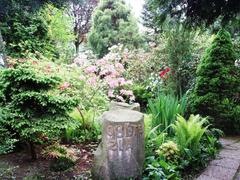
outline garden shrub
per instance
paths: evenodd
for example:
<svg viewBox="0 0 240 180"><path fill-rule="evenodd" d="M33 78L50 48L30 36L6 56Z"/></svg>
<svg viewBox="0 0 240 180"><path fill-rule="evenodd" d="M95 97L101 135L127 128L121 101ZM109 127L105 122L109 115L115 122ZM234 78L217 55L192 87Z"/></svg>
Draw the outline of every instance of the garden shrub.
<svg viewBox="0 0 240 180"><path fill-rule="evenodd" d="M61 132L68 124L72 119L67 113L77 106L78 101L64 92L64 88L68 88L61 84L62 82L60 78L51 74L49 66L43 65L34 61L25 61L21 60L19 61L10 63L10 68L1 70L0 81L0 106L3 110L3 112L7 112L8 114L3 122L3 126L8 128L11 134L15 134L16 139L24 143L24 142L28 143L30 147L32 158L36 159L35 145L39 143L45 143L58 138Z"/></svg>
<svg viewBox="0 0 240 180"><path fill-rule="evenodd" d="M191 100L190 107L193 113L198 113L204 116L208 116L212 119L212 123L218 128L222 129L227 133L240 133L240 125L239 121L240 113L238 106L240 102L238 97L240 90L240 71L234 64L236 60L236 55L233 48L230 35L229 33L222 29L218 33L213 41L211 46L206 52L202 59L197 71L197 75L196 84L191 96Z"/></svg>
<svg viewBox="0 0 240 180"><path fill-rule="evenodd" d="M156 152L160 155L161 155L168 161L175 163L177 163L180 157L180 152L178 147L176 143L172 141L168 141L168 142L162 144Z"/></svg>

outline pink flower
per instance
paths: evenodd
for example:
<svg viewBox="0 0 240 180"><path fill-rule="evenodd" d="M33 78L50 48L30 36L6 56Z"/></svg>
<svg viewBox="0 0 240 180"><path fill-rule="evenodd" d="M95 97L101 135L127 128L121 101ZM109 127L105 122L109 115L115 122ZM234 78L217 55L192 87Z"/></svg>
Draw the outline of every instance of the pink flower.
<svg viewBox="0 0 240 180"><path fill-rule="evenodd" d="M99 65L104 65L108 62L104 59L100 59L96 61L96 64Z"/></svg>
<svg viewBox="0 0 240 180"><path fill-rule="evenodd" d="M122 78L118 78L118 81L120 85L125 85L126 84L126 80L125 79L121 77Z"/></svg>
<svg viewBox="0 0 240 180"><path fill-rule="evenodd" d="M109 87L112 88L118 87L119 85L118 81L115 79L110 79L108 82Z"/></svg>
<svg viewBox="0 0 240 180"><path fill-rule="evenodd" d="M85 76L81 75L79 77L80 80L85 80Z"/></svg>
<svg viewBox="0 0 240 180"><path fill-rule="evenodd" d="M116 99L122 102L124 102L124 98L121 96L117 95L116 98Z"/></svg>
<svg viewBox="0 0 240 180"><path fill-rule="evenodd" d="M127 96L133 96L133 92L130 90L126 90L122 89L121 91L120 89L120 94Z"/></svg>
<svg viewBox="0 0 240 180"><path fill-rule="evenodd" d="M88 79L87 83L90 85L95 86L97 81L97 80L96 76L91 77L90 79Z"/></svg>
<svg viewBox="0 0 240 180"><path fill-rule="evenodd" d="M113 90L111 88L108 92L108 97L115 97L113 93Z"/></svg>
<svg viewBox="0 0 240 180"><path fill-rule="evenodd" d="M123 72L125 71L124 66L120 63L116 63L115 66L118 71Z"/></svg>
<svg viewBox="0 0 240 180"><path fill-rule="evenodd" d="M85 69L85 73L89 73L87 74L92 73L93 73L97 71L97 67L95 66L90 66Z"/></svg>
<svg viewBox="0 0 240 180"><path fill-rule="evenodd" d="M70 83L66 82L64 82L59 88L60 90L64 90L70 87Z"/></svg>

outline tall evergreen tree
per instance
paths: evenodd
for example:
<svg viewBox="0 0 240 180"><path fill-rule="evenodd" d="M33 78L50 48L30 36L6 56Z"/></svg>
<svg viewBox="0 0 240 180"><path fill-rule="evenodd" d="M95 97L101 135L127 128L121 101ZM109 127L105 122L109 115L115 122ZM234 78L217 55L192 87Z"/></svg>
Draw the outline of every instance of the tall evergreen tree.
<svg viewBox="0 0 240 180"><path fill-rule="evenodd" d="M240 90L240 70L234 64L236 57L233 46L231 40L230 34L224 30L220 30L213 41L211 46L206 52L202 59L197 71L197 76L195 88L192 95L191 100L191 104L193 113L199 113L204 116L208 116L212 119L214 124L218 127L222 129L227 133L240 133L240 102L238 97Z"/></svg>
<svg viewBox="0 0 240 180"><path fill-rule="evenodd" d="M130 48L132 47L136 47L140 46L141 40L138 30L138 26L136 21L131 14L130 10L123 0L102 0L96 9L93 15L93 22L92 27L88 36L88 42L94 53L98 55L98 57L102 57L108 53L108 48L119 43L120 43Z"/></svg>
<svg viewBox="0 0 240 180"><path fill-rule="evenodd" d="M150 9L153 13L156 13L156 17L159 23L164 21L167 17L176 18L181 21L186 21L191 24L194 25L198 24L199 26L203 22L209 25L213 23L221 17L221 23L227 23L234 18L239 15L240 11L240 0L183 0L146 0L149 3Z"/></svg>

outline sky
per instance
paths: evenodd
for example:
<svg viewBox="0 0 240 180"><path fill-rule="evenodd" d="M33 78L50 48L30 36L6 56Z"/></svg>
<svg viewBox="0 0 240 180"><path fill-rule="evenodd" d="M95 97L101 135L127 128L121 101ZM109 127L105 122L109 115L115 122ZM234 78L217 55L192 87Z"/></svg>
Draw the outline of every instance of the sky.
<svg viewBox="0 0 240 180"><path fill-rule="evenodd" d="M138 20L138 24L141 32L142 30L143 32L143 28L144 29L142 24L140 23L141 19L141 15L144 3L144 0L125 0L126 3L130 6L133 13Z"/></svg>
<svg viewBox="0 0 240 180"><path fill-rule="evenodd" d="M139 18L141 15L142 10L144 2L144 0L125 0L127 4L129 4L132 8L132 10L136 17Z"/></svg>

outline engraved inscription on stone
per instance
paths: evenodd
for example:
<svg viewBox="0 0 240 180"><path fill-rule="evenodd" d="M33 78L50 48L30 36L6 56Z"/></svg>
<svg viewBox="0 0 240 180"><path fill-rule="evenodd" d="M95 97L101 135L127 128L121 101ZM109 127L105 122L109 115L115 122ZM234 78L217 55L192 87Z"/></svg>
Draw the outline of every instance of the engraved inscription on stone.
<svg viewBox="0 0 240 180"><path fill-rule="evenodd" d="M143 135L143 128L141 124L137 125L128 123L124 123L121 125L116 126L108 125L107 130L107 143L110 151L125 151L133 148L131 146L132 144L132 137L139 135Z"/></svg>

